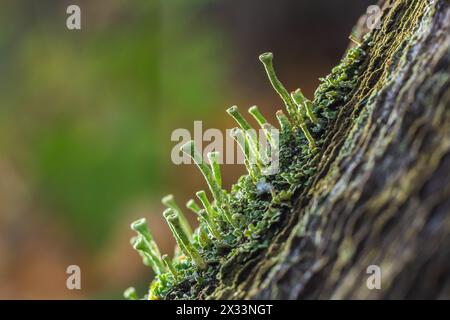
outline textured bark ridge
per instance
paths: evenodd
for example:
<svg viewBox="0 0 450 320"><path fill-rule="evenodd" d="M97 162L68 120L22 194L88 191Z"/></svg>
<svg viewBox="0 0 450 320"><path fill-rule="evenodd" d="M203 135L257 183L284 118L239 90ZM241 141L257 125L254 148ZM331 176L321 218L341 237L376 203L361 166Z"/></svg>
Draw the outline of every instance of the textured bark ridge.
<svg viewBox="0 0 450 320"><path fill-rule="evenodd" d="M273 240L267 251L244 266L236 264L232 286L219 286L210 298L281 299L354 298L450 298L450 2L445 0L398 1L383 1L384 13L380 30L374 30L362 73L349 101L341 107L333 128L328 132L326 147L321 152L318 172L312 186L298 195L295 207L284 228ZM368 276L367 269L371 264L381 267L381 290L369 290L366 284ZM365 32L361 22L360 35Z"/></svg>

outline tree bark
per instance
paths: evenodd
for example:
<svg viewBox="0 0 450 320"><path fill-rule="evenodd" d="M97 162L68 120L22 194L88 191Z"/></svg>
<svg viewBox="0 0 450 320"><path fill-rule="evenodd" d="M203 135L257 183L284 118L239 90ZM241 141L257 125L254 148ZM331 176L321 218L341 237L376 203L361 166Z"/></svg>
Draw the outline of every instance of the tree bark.
<svg viewBox="0 0 450 320"><path fill-rule="evenodd" d="M409 298L450 298L450 2L446 0L397 0L380 2L384 12L380 29L373 31L372 41L361 76L349 102L342 106L334 126L327 136L326 148L322 152L318 173L312 186L299 195L294 209L283 229L272 242L264 256L245 267L235 280L232 290L221 289L214 294L215 298L276 299L322 299L363 298L386 299ZM381 289L369 289L367 281L371 276L367 268L374 265L381 269ZM362 18L357 29L359 34L365 34L365 18Z"/></svg>

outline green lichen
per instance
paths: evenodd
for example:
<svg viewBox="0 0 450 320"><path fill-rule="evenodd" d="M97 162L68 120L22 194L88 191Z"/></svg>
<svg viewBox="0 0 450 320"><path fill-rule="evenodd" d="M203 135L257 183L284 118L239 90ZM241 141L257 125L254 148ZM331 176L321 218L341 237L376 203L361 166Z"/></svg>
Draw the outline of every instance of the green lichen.
<svg viewBox="0 0 450 320"><path fill-rule="evenodd" d="M321 84L315 93L314 100L310 101L298 90L290 95L276 76L272 64L273 55L269 53L260 56L272 85L285 103L288 117L281 110L276 113L280 125L279 144L279 171L271 175L263 175L261 158L256 153L260 147L249 131L253 129L235 106L226 111L237 121L240 128L233 131L246 157L246 164L249 174L242 176L229 192L222 189L220 171L216 154L209 155L211 168L204 163L193 142L187 144L181 149L192 157L204 176L214 199L212 203L203 190L196 193L204 208L203 209L191 199L186 206L199 217L199 225L190 238L186 231L190 229L183 225L183 214L172 198L166 198L165 203L169 208L164 214L178 244L172 261L165 254L162 258L158 251L153 258L157 263L147 263L153 268L156 275L144 299L194 299L214 297L214 291L235 286L237 270L236 263L246 265L267 247L291 212L293 196L311 185L321 150L323 150L327 131L335 119L338 111L349 99L357 81L365 55L365 49L370 39L366 37L360 47L350 49L339 65L333 69L331 74L321 80ZM274 147L269 128L273 128L255 106L248 110L263 129L272 147ZM142 219L139 224L144 242L153 241L142 228ZM137 297L132 289L128 289L126 296L133 299Z"/></svg>

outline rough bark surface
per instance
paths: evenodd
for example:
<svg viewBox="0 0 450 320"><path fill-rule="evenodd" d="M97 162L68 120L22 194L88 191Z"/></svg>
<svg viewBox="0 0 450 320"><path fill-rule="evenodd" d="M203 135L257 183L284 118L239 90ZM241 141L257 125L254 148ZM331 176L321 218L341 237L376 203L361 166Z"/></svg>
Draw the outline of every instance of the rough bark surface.
<svg viewBox="0 0 450 320"><path fill-rule="evenodd" d="M334 127L329 133L327 147L322 151L318 174L313 185L298 196L296 206L284 229L273 241L267 252L247 266L236 266L243 270L237 275L232 290L222 288L211 297L218 298L273 299L386 298L450 298L450 2L446 0L398 0L381 2L384 12L381 29L375 30L362 74L349 102L342 106ZM366 283L368 277L367 268L371 265L378 265L382 271L381 290L369 290ZM359 30L364 31L362 22Z"/></svg>

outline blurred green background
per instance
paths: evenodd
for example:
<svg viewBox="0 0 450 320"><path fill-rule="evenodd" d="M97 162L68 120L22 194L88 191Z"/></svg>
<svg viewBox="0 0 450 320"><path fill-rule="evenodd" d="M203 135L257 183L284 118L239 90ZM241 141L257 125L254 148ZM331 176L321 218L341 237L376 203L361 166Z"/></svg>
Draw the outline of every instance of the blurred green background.
<svg viewBox="0 0 450 320"><path fill-rule="evenodd" d="M143 216L149 220L151 229L164 252L171 252L173 243L162 218L160 197L173 192L182 205L197 189L204 188L202 179L193 166L176 166L171 163L170 152L175 143L170 141L171 132L178 128L192 129L194 120L203 120L203 128L229 128L234 125L225 115L225 107L234 104L246 107L257 103L268 116L282 106L270 88L257 58L259 53L269 50L275 52L275 62L280 77L291 90L301 86L310 97L319 81L341 57L348 44L347 36L360 15L364 13L371 1L263 0L92 0L88 1L28 0L5 0L0 3L0 298L120 298L124 288L134 284L142 293L153 276L132 250L128 240L132 234L128 226L133 219ZM82 290L67 290L65 269L72 264L80 265L82 273ZM66 25L66 9L72 3L81 7L82 30L67 30ZM243 171L243 167L226 165L224 182L228 187Z"/></svg>

